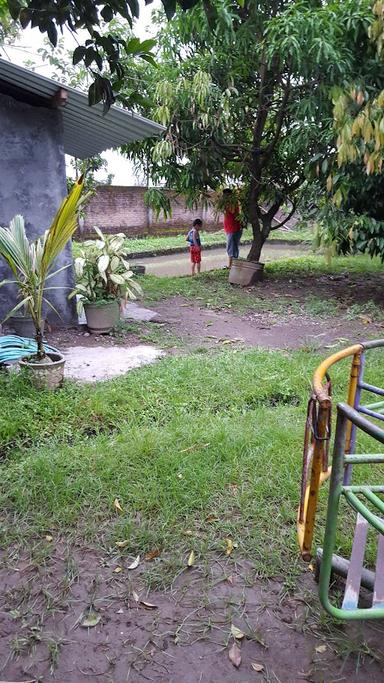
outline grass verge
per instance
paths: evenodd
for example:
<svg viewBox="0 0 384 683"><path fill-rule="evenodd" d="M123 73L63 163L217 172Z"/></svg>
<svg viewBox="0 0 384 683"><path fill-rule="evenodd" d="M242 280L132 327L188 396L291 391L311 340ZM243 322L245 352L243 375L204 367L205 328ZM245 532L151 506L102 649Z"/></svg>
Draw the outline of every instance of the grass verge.
<svg viewBox="0 0 384 683"><path fill-rule="evenodd" d="M164 253L176 253L187 249L186 236L186 230L180 234L156 237L152 236L137 238L126 238L126 245L129 250L129 255L132 259L138 256L142 257L145 255L150 256ZM272 232L269 238L270 241L282 240L286 242L292 242L311 243L313 237L310 229L279 229ZM203 247L224 247L226 243L226 239L223 230L215 232L200 231ZM251 230L248 229L243 232L243 244L247 244L251 242ZM80 243L74 242L74 251L77 255L78 244Z"/></svg>
<svg viewBox="0 0 384 683"><path fill-rule="evenodd" d="M6 406L0 420L0 438L3 449L0 492L3 513L2 544L27 543L48 533L55 538L65 535L110 547L117 540L128 542L122 553L130 556L158 549L164 555L171 553L181 558L192 547L198 555L225 550L225 539L231 537L236 545L234 554L251 557L260 576L273 576L296 564L295 513L298 501L303 424L311 374L319 358L303 351L292 353L253 351L198 357L169 358L116 380L81 389L69 383L58 393L33 391L20 377L1 377L2 406ZM340 365L333 374L337 397L345 390L347 371ZM383 384L384 372L383 365L373 368L376 383ZM340 551L349 546L348 536L343 534ZM119 515L113 505L117 497L123 511Z"/></svg>
<svg viewBox="0 0 384 683"><path fill-rule="evenodd" d="M249 310L280 313L306 313L314 315L335 315L344 311L348 317L353 318L363 315L373 316L377 321L384 318L383 306L371 299L369 294L362 300L355 299L357 285L367 290L368 283L377 292L384 284L383 266L379 258L371 259L366 256L342 257L334 258L329 265L321 256L303 255L303 256L265 264L266 282L251 288L232 287L228 285L228 270L206 272L198 277L178 277L160 278L150 275L144 276L141 280L144 292L144 300L148 304L175 296L180 296L209 308L220 309L229 309L240 313ZM333 281L345 275L348 279L343 289L337 280L333 286Z"/></svg>

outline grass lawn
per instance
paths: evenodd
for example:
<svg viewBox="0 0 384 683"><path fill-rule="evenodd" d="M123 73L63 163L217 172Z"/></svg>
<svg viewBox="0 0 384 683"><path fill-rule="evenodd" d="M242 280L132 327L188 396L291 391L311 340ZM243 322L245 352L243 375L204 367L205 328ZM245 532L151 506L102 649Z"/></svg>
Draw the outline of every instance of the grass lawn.
<svg viewBox="0 0 384 683"><path fill-rule="evenodd" d="M300 313L335 315L347 309L347 315L353 317L363 314L371 315L381 320L384 315L380 294L384 273L383 265L378 258L372 259L366 256L342 257L335 258L328 265L323 257L314 255L303 256L265 264L266 282L251 289L228 286L228 270L211 271L194 278L188 277L178 277L160 278L148 275L141 280L144 292L144 299L147 304L174 296L182 296L201 305L216 309L228 309L240 313L251 310L281 313L285 311ZM345 298L339 295L335 296L326 288L322 287L322 277L341 278L344 274L348 275ZM369 282L376 293L378 303L363 294L362 301L356 295L356 284L359 283L363 286Z"/></svg>
<svg viewBox="0 0 384 683"><path fill-rule="evenodd" d="M1 505L4 515L1 541L4 547L15 542L28 546L48 534L62 536L108 549L117 541L129 541L121 553L131 556L160 549L163 559L161 571L147 577L149 584L166 584L185 561L185 554L193 548L198 558L206 557L210 552L223 551L228 537L236 544L234 555L250 557L261 577L294 573L297 563L295 520L299 489L303 427L311 374L319 359L309 352L267 352L262 350L165 359L156 365L133 372L123 378L82 389L68 383L64 389L54 394L34 391L18 377L1 377L2 414L0 418L1 470ZM339 366L332 375L340 397L345 386L346 372ZM375 382L383 384L384 366L376 368ZM123 511L118 514L113 505L117 497ZM342 550L349 546L349 540L342 539Z"/></svg>
<svg viewBox="0 0 384 683"><path fill-rule="evenodd" d="M133 257L139 253L155 254L164 250L170 251L173 250L178 251L183 248L187 248L185 237L185 232L178 235L174 235L158 237L149 237L134 239L127 239L127 245ZM305 242L310 243L313 239L312 234L309 229L295 229L289 230L279 229L272 232L269 238L271 240L283 240L289 242ZM226 242L225 236L223 230L216 232L211 232L201 231L201 238L203 246L225 246ZM242 242L246 243L250 242L252 238L250 228L244 230Z"/></svg>

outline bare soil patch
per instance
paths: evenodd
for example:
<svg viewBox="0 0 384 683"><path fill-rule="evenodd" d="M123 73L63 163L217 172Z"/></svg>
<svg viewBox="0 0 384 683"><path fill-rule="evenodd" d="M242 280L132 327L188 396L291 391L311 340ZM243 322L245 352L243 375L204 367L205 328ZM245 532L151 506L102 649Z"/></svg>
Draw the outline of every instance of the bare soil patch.
<svg viewBox="0 0 384 683"><path fill-rule="evenodd" d="M145 588L145 572L160 570L161 557L131 572L126 567L129 562L109 555L65 547L48 552L49 542L43 540L40 550L47 558L38 563L29 557L4 557L0 571L2 587L2 606L0 616L0 667L2 679L9 681L56 681L68 683L102 682L117 683L155 681L166 683L249 683L262 680L292 683L302 680L325 683L344 680L380 682L384 676L384 663L380 656L382 630L377 626L352 624L341 626L330 635L325 621L321 624L318 616L320 612L313 579L307 572L300 577L296 591L290 594L282 581L262 581L255 574L250 563L217 557L206 563L198 559L195 566L176 576L170 589L148 593ZM228 654L235 639L231 633L232 624L245 635L236 641L242 661L237 669L231 662ZM81 626L82 617L91 610L98 624L89 628ZM116 567L122 567L122 571L116 574Z"/></svg>
<svg viewBox="0 0 384 683"><path fill-rule="evenodd" d="M242 315L236 315L228 311L218 311L201 308L196 304L189 304L181 297L174 297L153 307L169 324L174 334L180 336L186 346L199 346L211 348L221 344L241 344L247 347L260 347L272 349L293 349L311 346L318 348L334 344L340 341L344 342L362 340L370 336L382 336L383 326L374 323L364 324L363 320L355 319L349 320L345 316L335 317L316 316L307 314L288 313L282 314L270 312L265 313L249 312Z"/></svg>

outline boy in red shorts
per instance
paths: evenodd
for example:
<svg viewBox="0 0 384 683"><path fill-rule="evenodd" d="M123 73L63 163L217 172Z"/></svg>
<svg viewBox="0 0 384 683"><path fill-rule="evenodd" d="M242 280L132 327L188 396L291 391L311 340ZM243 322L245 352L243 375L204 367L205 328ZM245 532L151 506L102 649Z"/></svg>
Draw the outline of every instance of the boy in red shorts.
<svg viewBox="0 0 384 683"><path fill-rule="evenodd" d="M194 276L196 271L199 274L201 270L201 250L202 252L199 230L202 226L202 219L195 219L193 223L193 227L189 231L187 236L187 240L190 246L191 270L191 275Z"/></svg>

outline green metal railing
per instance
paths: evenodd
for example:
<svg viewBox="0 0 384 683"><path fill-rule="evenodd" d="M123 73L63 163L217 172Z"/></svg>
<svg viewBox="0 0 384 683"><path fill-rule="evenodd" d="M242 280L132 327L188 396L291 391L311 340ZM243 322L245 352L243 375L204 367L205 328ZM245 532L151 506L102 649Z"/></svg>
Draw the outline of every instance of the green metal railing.
<svg viewBox="0 0 384 683"><path fill-rule="evenodd" d="M369 421L353 408L345 404L338 404L337 409L337 418L326 525L320 572L319 592L322 605L334 617L345 620L372 619L380 619L384 617L384 521L360 499L359 495L366 499L374 510L380 514L384 514L384 502L375 494L384 492L384 486L356 486L344 484L345 466L349 464L380 463L384 462L384 454L371 454L351 456L345 456L345 447L348 425L350 423L384 445L384 430ZM337 607L331 603L329 592L334 561L334 552L336 544L337 523L340 501L343 496L350 507L358 514L353 547L346 580L346 588L342 607ZM374 582L372 606L367 608L358 607L366 538L369 525L379 533L376 567Z"/></svg>

